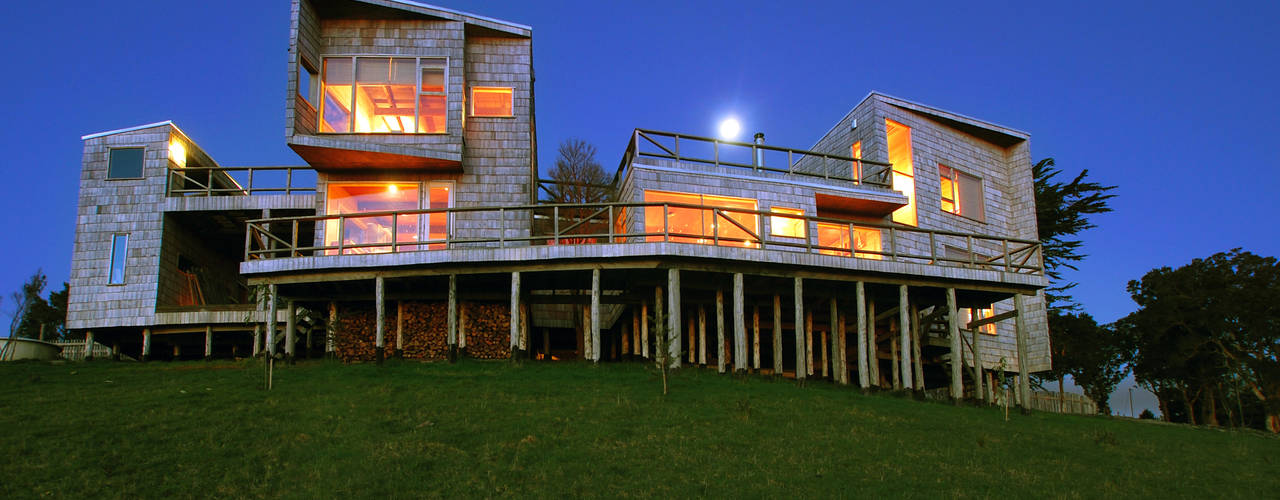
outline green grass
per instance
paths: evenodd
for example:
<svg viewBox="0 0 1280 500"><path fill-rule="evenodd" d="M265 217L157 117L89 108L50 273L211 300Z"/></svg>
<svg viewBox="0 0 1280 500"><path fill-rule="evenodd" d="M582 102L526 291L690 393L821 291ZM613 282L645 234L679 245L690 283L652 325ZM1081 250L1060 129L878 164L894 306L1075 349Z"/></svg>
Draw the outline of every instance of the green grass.
<svg viewBox="0 0 1280 500"><path fill-rule="evenodd" d="M262 364L250 363L169 363L7 364L0 367L0 497L244 497L631 496L860 497L864 496L1087 497L1259 497L1280 492L1280 439L1265 434L1052 414L1009 415L993 408L962 408L858 391L817 381L803 388L789 381L724 376L698 369L679 371L666 398L655 375L639 364L603 365L488 362L432 363L389 362L382 366L313 362L277 367L274 391L261 390Z"/></svg>

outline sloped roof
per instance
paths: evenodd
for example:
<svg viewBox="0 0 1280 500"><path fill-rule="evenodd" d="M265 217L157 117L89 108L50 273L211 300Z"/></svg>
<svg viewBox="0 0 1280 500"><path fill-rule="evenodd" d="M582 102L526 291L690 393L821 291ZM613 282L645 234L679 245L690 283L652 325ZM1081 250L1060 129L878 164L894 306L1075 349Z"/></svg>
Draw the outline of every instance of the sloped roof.
<svg viewBox="0 0 1280 500"><path fill-rule="evenodd" d="M832 127L832 129L847 118L859 107L869 99L877 99L890 105L934 119L961 131L975 136L1002 147L1007 147L1029 139L1029 133L976 118L893 96L877 91L872 91Z"/></svg>
<svg viewBox="0 0 1280 500"><path fill-rule="evenodd" d="M312 0L312 3L324 17L344 17L349 14L358 17L365 17L369 10L363 9L357 14L352 12L349 7L355 2L384 8L403 13L420 15L463 22L469 25L494 31L505 34L523 37L532 37L532 27L520 24L447 8L410 0Z"/></svg>

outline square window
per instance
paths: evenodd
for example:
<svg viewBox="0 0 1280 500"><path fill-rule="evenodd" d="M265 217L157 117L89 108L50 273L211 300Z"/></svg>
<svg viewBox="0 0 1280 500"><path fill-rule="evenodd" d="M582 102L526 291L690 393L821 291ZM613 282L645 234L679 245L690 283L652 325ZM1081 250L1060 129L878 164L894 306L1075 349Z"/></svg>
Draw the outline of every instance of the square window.
<svg viewBox="0 0 1280 500"><path fill-rule="evenodd" d="M773 236L777 236L795 238L805 238L807 221L804 217L804 211L800 209L781 207L774 206L769 211L783 215L774 215L770 216L770 231Z"/></svg>
<svg viewBox="0 0 1280 500"><path fill-rule="evenodd" d="M488 87L472 87L472 115L480 117L508 117L513 116L513 88Z"/></svg>
<svg viewBox="0 0 1280 500"><path fill-rule="evenodd" d="M132 148L114 148L109 151L108 170L107 179L135 179L142 178L144 154L144 148L140 147Z"/></svg>
<svg viewBox="0 0 1280 500"><path fill-rule="evenodd" d="M980 178L965 173L940 163L939 168L941 200L941 207L943 211L982 221L984 217L983 190Z"/></svg>
<svg viewBox="0 0 1280 500"><path fill-rule="evenodd" d="M128 234L113 234L112 239L108 281L109 285L120 285L125 284L125 272L128 242Z"/></svg>

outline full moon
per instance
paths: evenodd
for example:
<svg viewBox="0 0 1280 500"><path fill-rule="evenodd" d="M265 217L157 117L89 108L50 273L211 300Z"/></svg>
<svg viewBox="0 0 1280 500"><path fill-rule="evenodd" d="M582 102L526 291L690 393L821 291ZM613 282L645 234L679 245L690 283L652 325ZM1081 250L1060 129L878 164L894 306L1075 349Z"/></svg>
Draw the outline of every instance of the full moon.
<svg viewBox="0 0 1280 500"><path fill-rule="evenodd" d="M741 129L740 123L734 118L727 118L720 123L719 128L719 134L722 139L731 140L737 138L738 135Z"/></svg>

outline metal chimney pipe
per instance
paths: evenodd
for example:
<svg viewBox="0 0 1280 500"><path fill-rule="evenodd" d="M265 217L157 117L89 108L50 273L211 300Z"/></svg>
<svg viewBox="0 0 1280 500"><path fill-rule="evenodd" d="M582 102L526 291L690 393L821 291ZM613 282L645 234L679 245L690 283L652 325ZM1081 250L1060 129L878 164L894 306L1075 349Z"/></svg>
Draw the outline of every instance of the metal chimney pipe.
<svg viewBox="0 0 1280 500"><path fill-rule="evenodd" d="M763 150L759 148L752 148L755 149L755 154L754 163L757 168L763 166ZM764 134L761 132L757 132L754 136L754 143L757 145L764 145Z"/></svg>

